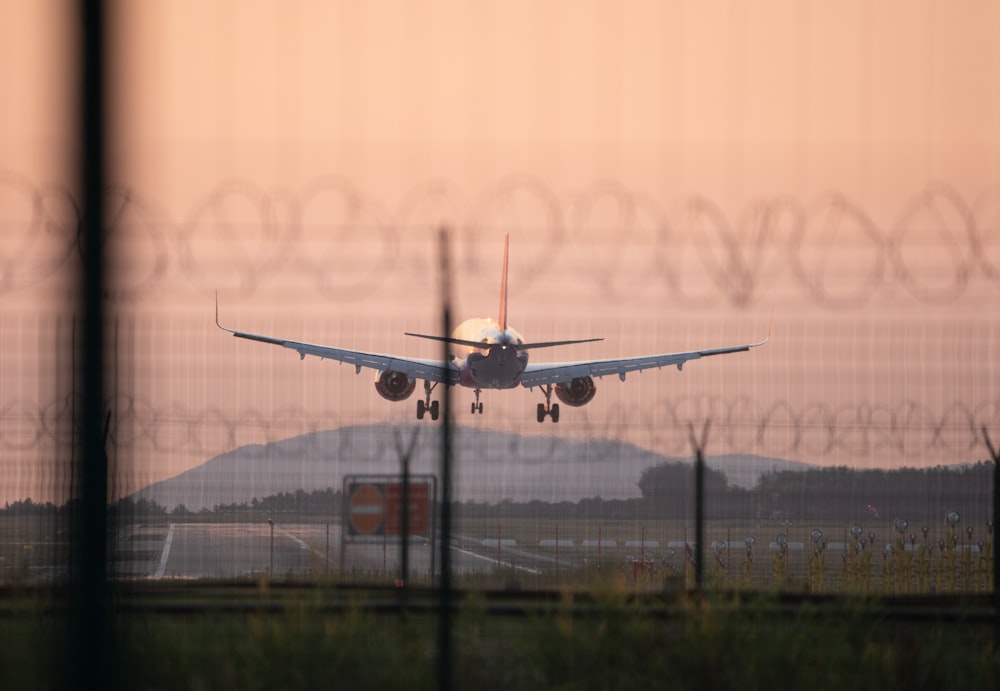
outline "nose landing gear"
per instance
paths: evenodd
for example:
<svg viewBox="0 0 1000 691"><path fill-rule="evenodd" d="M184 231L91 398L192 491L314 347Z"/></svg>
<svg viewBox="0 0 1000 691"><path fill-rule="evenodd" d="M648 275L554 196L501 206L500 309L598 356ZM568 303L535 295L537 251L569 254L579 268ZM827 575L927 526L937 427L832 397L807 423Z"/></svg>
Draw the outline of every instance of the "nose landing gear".
<svg viewBox="0 0 1000 691"><path fill-rule="evenodd" d="M477 388L474 391L476 400L471 405L471 413L474 414L478 413L481 414L483 413L483 404L479 401L481 389Z"/></svg>

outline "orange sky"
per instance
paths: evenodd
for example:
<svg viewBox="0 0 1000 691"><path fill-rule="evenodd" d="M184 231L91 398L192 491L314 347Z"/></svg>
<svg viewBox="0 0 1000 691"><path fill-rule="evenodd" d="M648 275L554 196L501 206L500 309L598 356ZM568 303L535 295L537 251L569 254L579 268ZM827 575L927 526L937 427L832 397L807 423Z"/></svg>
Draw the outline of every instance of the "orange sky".
<svg viewBox="0 0 1000 691"><path fill-rule="evenodd" d="M970 424L1000 428L1000 319L1000 4L993 2L366 2L175 2L113 2L117 41L111 54L113 177L118 276L112 307L130 334L115 390L155 413L135 414L181 438L211 408L230 421L297 407L345 424L412 417L410 402L397 407L375 396L369 376L224 337L210 323L215 289L234 325L320 342L432 355L400 333L428 330L437 318L434 239L442 221L455 228L457 313L484 317L495 309L502 233L511 232L511 322L531 338L606 336L578 354L608 357L757 340L775 311L774 343L749 355L601 385L597 400L555 429L535 426L536 393L493 394L481 425L533 433L608 434L682 454L686 431L666 433L680 417L737 409L745 420L719 439L717 450L782 455L820 463L883 465L968 461L986 452L965 448ZM71 199L73 138L72 26L62 1L0 2L0 341L4 350L0 466L18 489L0 488L0 502L31 492L53 452L34 440L59 382L50 365L53 324L67 286L60 261L73 236ZM137 442L125 473L133 484L174 474L224 449L232 437L214 431L213 443ZM259 427L239 430L237 442L261 441ZM816 440L833 419L838 442Z"/></svg>

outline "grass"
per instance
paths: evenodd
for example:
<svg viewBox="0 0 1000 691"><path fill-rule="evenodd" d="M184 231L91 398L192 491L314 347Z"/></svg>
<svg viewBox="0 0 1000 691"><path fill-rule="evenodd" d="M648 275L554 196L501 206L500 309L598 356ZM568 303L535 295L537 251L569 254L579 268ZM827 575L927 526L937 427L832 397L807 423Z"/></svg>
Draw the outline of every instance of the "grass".
<svg viewBox="0 0 1000 691"><path fill-rule="evenodd" d="M706 595L692 596L693 567L682 551L650 572L625 569L625 547L582 558L579 550L565 550L561 570L534 575L502 567L479 574L456 574L454 584L463 591L454 621L452 671L455 689L592 689L665 686L675 689L841 689L845 688L912 689L990 688L1000 673L996 615L984 599L992 581L992 533L977 551L963 549L963 534L942 530L907 545L892 534L848 550L815 550L804 527L793 526L787 534L808 548L790 554L768 547L775 527L709 525L705 541L737 541L753 530L758 537L751 562L743 548L705 554ZM114 686L131 689L222 688L257 689L344 688L439 688L436 601L433 590L413 590L408 607L400 608L400 591L370 585L390 582L395 575L380 571L325 575L303 585L267 580L183 582L124 581L113 584L110 644ZM0 590L0 688L60 688L71 682L74 666L66 619L48 580L36 576L61 559L58 536L50 524L21 521L6 535L6 590ZM684 524L603 524L601 539L665 541L686 536ZM519 549L538 549L537 541L555 536L555 527L528 521L504 524L498 533L518 540ZM594 525L559 523L559 539L597 539ZM498 534L496 524L465 522L459 530L488 537ZM822 526L824 535L844 533L843 527Z"/></svg>
<svg viewBox="0 0 1000 691"><path fill-rule="evenodd" d="M747 599L714 595L696 598L688 594L636 597L634 592L610 586L585 597L555 590L545 600L506 594L498 600L481 590L463 595L454 622L453 680L460 689L595 689L667 686L673 689L934 689L990 688L1000 672L1000 661L993 623L978 610L949 609L956 617L897 618L883 601L845 597L797 602L791 606L772 595ZM377 606L396 601L392 590L357 591L320 587L278 589L262 584L229 590L201 585L135 589L115 599L112 647L117 686L132 689L225 688L254 689L313 689L318 686L369 689L437 689L437 626L433 592L414 593L410 609ZM62 686L67 663L63 619L42 603L17 600L0 613L0 688L49 688Z"/></svg>

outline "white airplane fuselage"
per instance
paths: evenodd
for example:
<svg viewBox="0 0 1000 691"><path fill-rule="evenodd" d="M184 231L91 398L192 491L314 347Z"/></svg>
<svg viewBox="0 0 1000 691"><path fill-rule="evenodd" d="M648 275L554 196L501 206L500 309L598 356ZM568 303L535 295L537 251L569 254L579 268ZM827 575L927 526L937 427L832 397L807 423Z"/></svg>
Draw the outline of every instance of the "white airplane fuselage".
<svg viewBox="0 0 1000 691"><path fill-rule="evenodd" d="M462 386L478 389L510 389L520 385L522 375L528 363L528 353L517 348L524 343L522 336L510 326L504 329L495 320L487 318L475 318L464 321L455 330L452 337L464 341L482 343L482 348L460 345L451 357L459 372L459 382Z"/></svg>
<svg viewBox="0 0 1000 691"><path fill-rule="evenodd" d="M352 365L358 373L365 367L376 372L374 385L379 396L398 403L413 395L418 380L423 380L424 397L417 401L417 418L422 420L427 413L433 421L439 418L440 402L431 400L432 391L439 384L463 386L475 390L475 400L470 407L472 414L483 414L480 391L489 389L538 388L546 400L535 408L539 424L549 417L555 423L559 418L559 403L552 403L552 395L571 408L589 404L596 392L595 378L616 374L623 382L627 373L672 366L680 369L685 362L709 356L746 351L764 344L768 340L740 345L675 353L662 353L645 356L535 364L529 365L529 350L580 344L603 340L594 338L526 343L521 334L507 325L507 267L509 238L505 235L498 318L473 318L460 323L451 336L411 333L406 335L450 344L452 351L449 359L422 359L314 344L227 328L219 324L218 305L216 300L216 325L236 337L295 350L303 360L308 355Z"/></svg>

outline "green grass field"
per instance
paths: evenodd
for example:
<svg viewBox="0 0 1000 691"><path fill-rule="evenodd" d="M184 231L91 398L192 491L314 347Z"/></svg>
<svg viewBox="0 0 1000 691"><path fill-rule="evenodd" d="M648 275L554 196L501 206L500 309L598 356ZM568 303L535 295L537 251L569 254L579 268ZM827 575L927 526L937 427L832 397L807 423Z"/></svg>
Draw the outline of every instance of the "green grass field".
<svg viewBox="0 0 1000 691"><path fill-rule="evenodd" d="M1000 670L994 620L983 601L951 602L939 612L915 613L889 601L843 597L819 600L677 595L635 597L633 591L608 588L585 596L555 590L543 598L473 592L462 596L454 619L451 673L457 689L614 689L666 687L674 689L941 689L991 689ZM109 648L115 685L129 689L314 689L320 687L367 689L438 689L438 622L433 591L411 592L408 608L400 608L399 592L326 587L278 588L262 584L225 588L196 584L130 588L115 595ZM0 688L54 688L66 686L73 669L65 634L66 620L42 600L6 600L0 616Z"/></svg>

